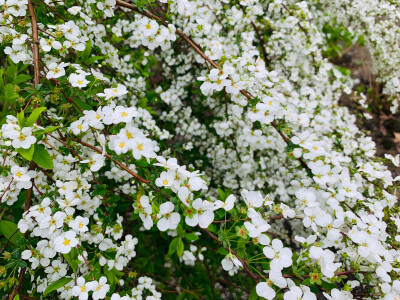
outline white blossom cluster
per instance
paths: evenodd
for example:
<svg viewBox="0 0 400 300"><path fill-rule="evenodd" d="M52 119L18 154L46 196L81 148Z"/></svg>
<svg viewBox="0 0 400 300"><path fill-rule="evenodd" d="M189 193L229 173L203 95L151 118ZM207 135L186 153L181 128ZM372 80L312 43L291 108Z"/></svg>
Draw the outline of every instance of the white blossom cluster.
<svg viewBox="0 0 400 300"><path fill-rule="evenodd" d="M50 106L46 116L60 125L48 131L38 122L25 127L19 116L7 115L1 128L0 157L3 172L0 181L1 204L11 207L20 200L18 196L33 193L33 200L18 222L18 229L29 240L39 240L20 253L32 281L31 293L43 293L62 278L71 279L56 290L62 299L160 299L162 294L151 278L141 274L135 287L120 293L126 282L122 279L137 256L141 234L165 233L181 240L183 227L199 232L182 252L178 262L190 267L208 263L207 248L195 244L195 239L213 234L207 229L218 226L215 238L223 250L218 267L232 276L249 268L246 263L265 262L268 268L257 269L256 294L266 299L318 299L309 285L313 282L334 284L342 279L342 284L321 293L328 299L354 299L352 292L368 282L372 298L393 299L400 297L400 251L395 245L400 242L400 225L396 180L386 166L375 158L375 143L356 126L355 117L338 103L342 93L350 94L355 81L346 75L324 56L325 33L322 26L332 20L344 24L352 34L365 36L368 48L374 58L374 70L385 85L384 92L395 100L400 87L399 74L398 34L396 5L385 1L262 1L242 0L238 5L227 1L199 0L160 1L160 10L167 6L168 24L130 11L113 0L91 1L63 4L71 19L43 24L38 15L40 66L40 80L55 84L51 91L41 94L44 104ZM5 25L0 27L0 41L8 43L3 50L14 64L32 64L34 60L31 49L32 24L28 22L24 33ZM0 0L2 25L16 22L16 18L29 17L27 10L28 1ZM130 199L129 212L114 212L116 205L100 193L111 186L99 183L98 176L119 184L111 193ZM46 150L54 163L50 173L31 166L26 158L31 148ZM50 94L60 92L68 114L75 108L78 117L62 116ZM141 222L141 233L126 235L125 218ZM255 258L232 251L241 241ZM190 37L191 48L181 49L182 33ZM232 240L229 222L242 222ZM55 3L44 1L51 10L47 15L56 18ZM300 274L297 266L309 270L311 274ZM156 76L169 79L158 85ZM341 276L358 273L350 279ZM262 28L269 33L260 37ZM117 14L121 17L107 24Z"/></svg>

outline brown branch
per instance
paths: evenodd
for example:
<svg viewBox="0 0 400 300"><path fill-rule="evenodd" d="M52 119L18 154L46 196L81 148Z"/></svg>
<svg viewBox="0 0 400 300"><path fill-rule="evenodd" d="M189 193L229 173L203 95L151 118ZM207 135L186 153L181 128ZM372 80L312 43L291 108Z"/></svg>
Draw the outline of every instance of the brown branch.
<svg viewBox="0 0 400 300"><path fill-rule="evenodd" d="M33 87L36 87L36 85L40 84L40 58L39 53L38 26L35 12L33 4L31 0L28 0L28 8L31 21L32 33L32 50L33 60L34 78ZM26 270L26 268L22 268L19 274L18 280L18 284L14 288L9 298L11 300L18 294L22 284ZM31 205L33 187L34 183L34 179L32 177L31 181L33 186L27 190L27 195L26 195L24 211L28 211ZM29 170L35 170L36 165L32 160L29 166ZM26 238L28 235L28 231L24 235ZM34 108L37 106L35 103Z"/></svg>
<svg viewBox="0 0 400 300"><path fill-rule="evenodd" d="M251 23L256 34L260 42L260 46L262 51L263 59L266 65L268 63L268 59L267 52L266 52L264 40L258 29L253 21L251 21Z"/></svg>
<svg viewBox="0 0 400 300"><path fill-rule="evenodd" d="M112 158L112 156L106 153L104 155L109 159L111 160L120 167L124 170L130 174L139 181L145 184L155 191L162 194L167 200L170 200L170 197L161 191L160 189L153 187L149 181L143 178L131 170L126 166L120 162ZM73 141L77 142L84 146L89 148L99 153L103 153L104 152L100 149L87 143L77 139L73 139Z"/></svg>
<svg viewBox="0 0 400 300"><path fill-rule="evenodd" d="M40 74L39 51L38 28L37 21L32 1L28 0L28 8L31 20L32 28L32 34L33 42L32 49L34 69L34 87L38 84L40 83Z"/></svg>
<svg viewBox="0 0 400 300"><path fill-rule="evenodd" d="M237 254L237 252L226 246L219 240L217 236L216 236L208 230L206 229L201 228L202 231L211 238L216 241L219 245L223 247L229 252L235 256L236 256L239 261L241 262L246 273L257 283L259 282L259 276L253 273L250 269L246 262Z"/></svg>

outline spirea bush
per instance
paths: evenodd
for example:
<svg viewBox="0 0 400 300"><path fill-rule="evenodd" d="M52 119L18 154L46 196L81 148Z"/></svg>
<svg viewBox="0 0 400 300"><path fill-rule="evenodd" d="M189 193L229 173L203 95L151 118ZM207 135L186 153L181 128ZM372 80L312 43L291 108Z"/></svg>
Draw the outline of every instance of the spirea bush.
<svg viewBox="0 0 400 300"><path fill-rule="evenodd" d="M399 156L375 157L375 143L356 124L356 116L338 103L345 94L358 103L364 118L371 118L368 102L347 69L332 63L354 44L369 50L372 60L372 71L392 112L396 114L400 89L399 2L391 0L309 0L305 1L287 0L131 0L0 0L0 98L2 110L0 137L0 296L9 299L237 299L400 299L400 220L397 181L387 167L389 163L399 166Z"/></svg>

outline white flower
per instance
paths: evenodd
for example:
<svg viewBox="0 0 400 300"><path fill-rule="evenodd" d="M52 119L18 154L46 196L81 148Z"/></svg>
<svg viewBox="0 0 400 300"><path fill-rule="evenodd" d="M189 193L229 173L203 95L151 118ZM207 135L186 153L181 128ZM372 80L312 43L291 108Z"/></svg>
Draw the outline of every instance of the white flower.
<svg viewBox="0 0 400 300"><path fill-rule="evenodd" d="M65 232L58 236L54 239L55 249L56 251L61 253L66 254L70 252L72 247L76 247L79 241L76 238L76 234L74 231L70 230L70 231Z"/></svg>
<svg viewBox="0 0 400 300"><path fill-rule="evenodd" d="M49 71L46 75L46 78L49 79L54 78L58 78L65 75L65 70L64 68L70 64L68 63L60 62L62 63L58 64L54 62L48 66Z"/></svg>
<svg viewBox="0 0 400 300"><path fill-rule="evenodd" d="M78 277L76 281L76 287L75 285L72 289L72 295L76 297L79 297L79 300L87 300L88 298L88 293L94 289L95 285L96 284L92 281L88 282L85 282L85 279L82 277Z"/></svg>
<svg viewBox="0 0 400 300"><path fill-rule="evenodd" d="M215 201L215 205L216 209L222 208L226 211L229 211L233 209L235 201L236 201L236 197L234 195L230 195L226 198L225 202L219 200Z"/></svg>
<svg viewBox="0 0 400 300"><path fill-rule="evenodd" d="M185 220L186 224L193 227L197 225L197 224L202 228L206 228L213 222L214 218L214 213L213 211L214 207L211 202L207 201L203 201L203 200L199 198L195 200L194 200L192 204L192 206L196 213L186 216Z"/></svg>
<svg viewBox="0 0 400 300"><path fill-rule="evenodd" d="M21 129L15 127L11 129L7 128L4 124L1 130L8 130L8 132L5 132L4 137L12 139L12 146L16 149L21 148L25 149L29 149L35 142L36 144L36 139L32 134L32 128L30 127L25 127Z"/></svg>
<svg viewBox="0 0 400 300"><path fill-rule="evenodd" d="M264 199L262 196L261 192L257 191L249 191L245 189L243 190L242 190L241 194L245 201L248 207L254 207L256 208L261 207L264 201Z"/></svg>
<svg viewBox="0 0 400 300"><path fill-rule="evenodd" d="M157 178L155 182L158 187L169 187L173 185L175 176L175 171L173 170L166 171L164 171L161 173L159 178Z"/></svg>
<svg viewBox="0 0 400 300"><path fill-rule="evenodd" d="M275 290L272 288L270 286L267 282L261 282L256 285L256 292L259 297L262 297L266 299L274 299L276 294Z"/></svg>
<svg viewBox="0 0 400 300"><path fill-rule="evenodd" d="M114 97L119 97L128 93L128 92L125 86L120 84L118 84L118 86L113 88L107 89L104 90L104 93L98 93L97 95L101 97L105 97L106 101L107 100Z"/></svg>
<svg viewBox="0 0 400 300"><path fill-rule="evenodd" d="M78 6L73 6L71 7L67 10L70 14L74 15L77 15L82 9L82 7Z"/></svg>
<svg viewBox="0 0 400 300"><path fill-rule="evenodd" d="M289 267L292 263L292 252L289 248L285 248L284 249L283 244L280 240L276 239L275 238L272 242L272 247L264 247L263 249L264 255L268 258L272 259L270 266L271 270L281 270L284 268Z"/></svg>
<svg viewBox="0 0 400 300"><path fill-rule="evenodd" d="M45 270L46 273L51 274L51 279L52 281L56 281L67 274L67 264L63 264L60 260L53 260L51 266L46 267Z"/></svg>
<svg viewBox="0 0 400 300"><path fill-rule="evenodd" d="M14 166L11 167L11 172L13 176L14 181L18 182L17 183L17 188L22 189L22 188L27 189L28 189L32 186L31 177L26 173L28 172L25 168L14 165Z"/></svg>
<svg viewBox="0 0 400 300"><path fill-rule="evenodd" d="M295 300L299 299L308 300L315 300L317 299L316 295L309 291L304 291L304 295L303 292L303 291L300 287L296 286L291 286L289 291L287 291L284 295L284 300Z"/></svg>
<svg viewBox="0 0 400 300"><path fill-rule="evenodd" d="M84 74L79 74L71 73L68 79L71 84L72 87L77 87L81 88L86 87L89 82L88 79L87 81Z"/></svg>
<svg viewBox="0 0 400 300"><path fill-rule="evenodd" d="M221 261L222 266L225 271L228 271L235 267L243 267L243 266L240 260L235 256L231 253L228 253L225 258Z"/></svg>
<svg viewBox="0 0 400 300"><path fill-rule="evenodd" d="M323 292L324 296L329 300L349 300L354 299L351 293L352 292L345 291L341 291L338 289L332 289L331 291L331 295L327 294L328 293Z"/></svg>
<svg viewBox="0 0 400 300"><path fill-rule="evenodd" d="M89 230L87 226L89 222L89 219L84 217L78 216L73 220L71 220L68 224L68 226L76 232L79 233L83 233Z"/></svg>
<svg viewBox="0 0 400 300"><path fill-rule="evenodd" d="M174 209L174 204L171 202L166 202L160 205L160 210L158 216L160 218L158 222L157 221L157 226L160 231L173 230L178 226L180 219L180 214L176 212L172 212Z"/></svg>
<svg viewBox="0 0 400 300"><path fill-rule="evenodd" d="M107 283L107 278L104 276L102 276L97 283L97 281L94 281L93 284L93 292L92 296L93 300L102 299L104 299L106 295L110 288L110 287Z"/></svg>
<svg viewBox="0 0 400 300"><path fill-rule="evenodd" d="M76 135L81 134L79 133L84 132L88 130L89 128L89 127L88 123L83 121L84 120L78 120L71 123L69 129Z"/></svg>

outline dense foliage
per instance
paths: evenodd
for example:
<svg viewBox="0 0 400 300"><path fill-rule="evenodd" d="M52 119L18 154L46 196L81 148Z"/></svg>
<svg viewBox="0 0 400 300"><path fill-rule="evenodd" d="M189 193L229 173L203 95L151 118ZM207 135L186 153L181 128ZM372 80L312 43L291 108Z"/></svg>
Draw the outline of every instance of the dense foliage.
<svg viewBox="0 0 400 300"><path fill-rule="evenodd" d="M338 103L341 96L348 95L359 104L360 118L369 118L383 108L396 114L400 89L399 4L396 0L309 0L300 2L293 0L134 0L128 3L121 0L0 0L0 99L2 106L0 141L0 297L11 299L125 299L320 299L400 299L400 221L397 181L384 163L399 165L399 157L375 158L375 144L356 124L356 117ZM369 87L356 88L350 70L335 65L334 60L356 44L369 50L373 62L372 69L381 88L372 106L366 99Z"/></svg>

